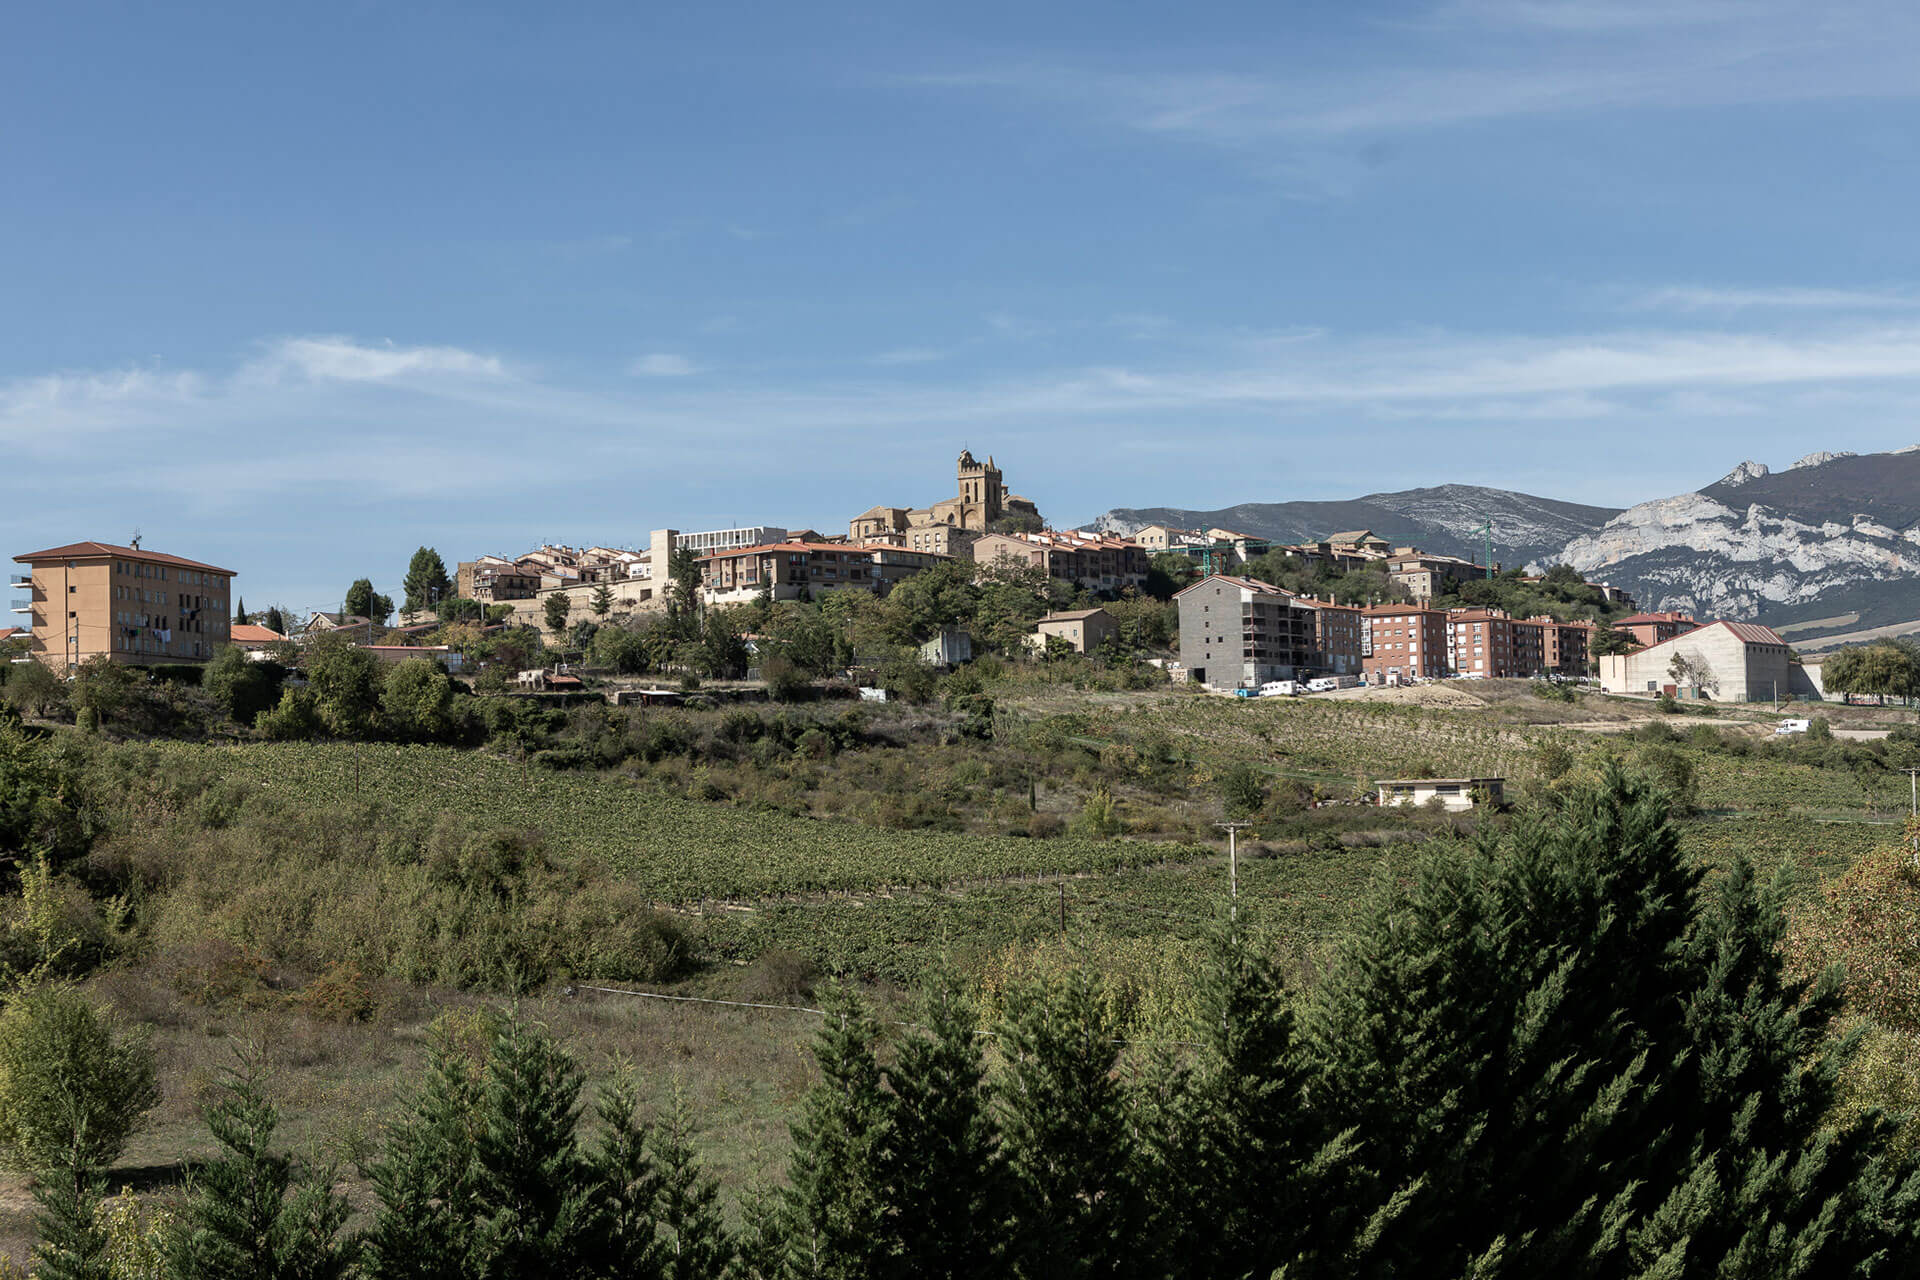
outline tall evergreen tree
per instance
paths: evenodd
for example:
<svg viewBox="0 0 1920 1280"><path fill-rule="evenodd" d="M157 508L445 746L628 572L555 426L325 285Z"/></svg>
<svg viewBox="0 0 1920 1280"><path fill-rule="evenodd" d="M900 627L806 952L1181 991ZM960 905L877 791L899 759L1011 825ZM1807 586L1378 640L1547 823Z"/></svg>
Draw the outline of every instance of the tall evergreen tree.
<svg viewBox="0 0 1920 1280"><path fill-rule="evenodd" d="M1885 1121L1871 1116L1837 1129L1827 1127L1838 1079L1854 1042L1828 1034L1842 994L1837 970L1805 983L1787 979L1782 954L1784 879L1761 887L1748 860L1740 858L1719 880L1689 942L1698 982L1686 1000L1685 1023L1692 1044L1673 1085L1688 1101L1676 1117L1684 1127L1675 1148L1686 1157L1654 1191L1665 1193L1632 1235L1633 1259L1650 1273L1675 1276L1866 1275L1892 1264L1897 1271L1920 1265L1920 1179L1913 1156L1887 1151Z"/></svg>
<svg viewBox="0 0 1920 1280"><path fill-rule="evenodd" d="M289 624L287 618L277 606L271 606L260 624L281 635L287 635L289 631Z"/></svg>
<svg viewBox="0 0 1920 1280"><path fill-rule="evenodd" d="M906 1036L886 1077L891 1086L890 1117L882 1158L892 1274L904 1277L986 1278L1003 1276L1010 1209L1009 1185L991 1112L976 1012L953 973L941 972L929 987L920 1009L920 1026Z"/></svg>
<svg viewBox="0 0 1920 1280"><path fill-rule="evenodd" d="M720 1212L718 1183L703 1170L692 1144L693 1124L685 1090L676 1082L665 1121L654 1130L653 1143L660 1184L657 1197L658 1219L663 1232L660 1244L662 1255L661 1275L667 1280L712 1280L727 1274L735 1259L735 1247Z"/></svg>
<svg viewBox="0 0 1920 1280"><path fill-rule="evenodd" d="M887 1106L874 1047L878 1031L869 1013L850 992L835 989L826 1002L827 1018L812 1048L822 1076L803 1102L801 1118L792 1125L793 1140L785 1211L790 1274L810 1280L863 1280L888 1274L882 1160L888 1129Z"/></svg>
<svg viewBox="0 0 1920 1280"><path fill-rule="evenodd" d="M475 1143L478 1275L502 1278L538 1275L563 1278L587 1274L583 1261L591 1210L592 1178L577 1146L581 1081L580 1069L544 1028L514 1020L501 1027L492 1044Z"/></svg>
<svg viewBox="0 0 1920 1280"><path fill-rule="evenodd" d="M1378 1238L1390 1221L1355 1222L1353 1209L1363 1202L1352 1135L1330 1131L1307 1102L1312 1063L1295 1042L1293 1007L1277 971L1237 921L1223 922L1210 937L1194 1031L1199 1051L1162 1054L1136 1106L1142 1116L1153 1240L1164 1274L1176 1277L1266 1277L1285 1265L1289 1276L1350 1271L1361 1265L1354 1239Z"/></svg>
<svg viewBox="0 0 1920 1280"><path fill-rule="evenodd" d="M403 581L405 611L410 614L420 611L431 611L450 594L451 584L443 561L435 549L422 546L413 554Z"/></svg>
<svg viewBox="0 0 1920 1280"><path fill-rule="evenodd" d="M247 625L251 624L251 618L245 607L243 598L237 598L235 614L232 621L237 625Z"/></svg>
<svg viewBox="0 0 1920 1280"><path fill-rule="evenodd" d="M662 1189L662 1178L650 1147L648 1128L637 1120L638 1096L631 1082L622 1080L603 1093L596 1104L602 1130L590 1158L595 1186L592 1220L585 1234L591 1242L594 1269L602 1274L639 1280L653 1280L663 1274L658 1202Z"/></svg>
<svg viewBox="0 0 1920 1280"><path fill-rule="evenodd" d="M41 1209L33 1221L38 1240L34 1250L34 1280L113 1280L109 1239L99 1220L98 1211L104 1196L99 1181L92 1177L78 1183L70 1177L57 1176L35 1182L33 1193Z"/></svg>
<svg viewBox="0 0 1920 1280"><path fill-rule="evenodd" d="M1080 969L1062 984L1024 988L1000 1034L1008 1066L996 1094L1016 1205L1015 1273L1027 1277L1123 1277L1138 1274L1150 1260L1143 1255L1145 1219L1124 1095L1113 1074L1117 1052L1099 1002L1097 980Z"/></svg>
<svg viewBox="0 0 1920 1280"><path fill-rule="evenodd" d="M1383 1243L1398 1266L1456 1274L1503 1265L1517 1274L1609 1275L1619 1266L1624 1235L1645 1180L1663 1158L1664 1108L1685 1104L1662 1089L1661 1077L1682 1055L1680 1011L1687 980L1683 953L1697 876L1683 861L1664 794L1614 773L1601 785L1576 795L1562 811L1517 823L1504 848L1487 840L1469 861L1427 864L1408 890L1385 898L1313 1002L1312 1051L1325 1065L1313 1102L1324 1113L1351 1117L1378 1182L1374 1199L1400 1215Z"/></svg>
<svg viewBox="0 0 1920 1280"><path fill-rule="evenodd" d="M301 1170L292 1158L269 1150L278 1116L249 1075L240 1074L227 1081L224 1097L206 1107L204 1119L226 1153L200 1170L197 1184L181 1211L181 1223L167 1251L166 1267L173 1280L206 1280L210 1277L245 1277L249 1280L334 1280L350 1273L356 1250L342 1242L340 1232L347 1215L347 1204L331 1190L330 1178Z"/></svg>
<svg viewBox="0 0 1920 1280"><path fill-rule="evenodd" d="M590 600L590 608L595 617L603 621L607 618L613 608L614 598L611 587L603 581L595 588Z"/></svg>
<svg viewBox="0 0 1920 1280"><path fill-rule="evenodd" d="M365 1172L380 1205L365 1239L367 1273L376 1280L462 1280L473 1273L476 1255L474 1133L483 1100L480 1077L467 1060L443 1039L430 1056L426 1083L411 1105L412 1114L390 1129L379 1160Z"/></svg>

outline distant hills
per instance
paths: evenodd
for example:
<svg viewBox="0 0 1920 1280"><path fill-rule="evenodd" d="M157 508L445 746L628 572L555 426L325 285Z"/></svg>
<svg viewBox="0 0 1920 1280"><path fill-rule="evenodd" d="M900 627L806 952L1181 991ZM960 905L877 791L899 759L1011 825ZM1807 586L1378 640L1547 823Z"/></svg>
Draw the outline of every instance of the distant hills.
<svg viewBox="0 0 1920 1280"><path fill-rule="evenodd" d="M1319 540L1334 532L1367 528L1398 543L1479 559L1482 543L1473 530L1491 518L1495 559L1507 565L1570 563L1590 579L1625 587L1644 609L1685 609L1701 615L1760 621L1783 629L1796 644L1871 628L1920 623L1920 446L1879 454L1815 453L1778 472L1749 460L1700 490L1644 502L1622 512L1481 486L1449 485L1369 495L1347 501L1255 503L1208 511L1174 508L1117 509L1085 526L1124 533L1157 523L1186 528L1223 527L1292 542Z"/></svg>
<svg viewBox="0 0 1920 1280"><path fill-rule="evenodd" d="M1371 495L1345 501L1256 503L1209 511L1169 508L1119 509L1105 513L1085 527L1127 534L1154 523L1192 529L1220 527L1292 543L1321 540L1336 532L1368 529L1382 537L1433 552L1481 558L1483 542L1473 531L1491 518L1495 559L1508 564L1522 564L1553 553L1576 537L1595 531L1620 512L1617 508L1593 507L1481 486L1453 484Z"/></svg>

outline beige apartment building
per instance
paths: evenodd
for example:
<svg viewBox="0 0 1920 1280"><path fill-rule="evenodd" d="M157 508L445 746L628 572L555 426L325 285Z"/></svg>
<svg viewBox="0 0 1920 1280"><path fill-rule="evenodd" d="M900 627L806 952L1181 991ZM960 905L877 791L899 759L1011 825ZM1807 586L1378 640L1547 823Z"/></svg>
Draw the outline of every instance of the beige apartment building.
<svg viewBox="0 0 1920 1280"><path fill-rule="evenodd" d="M96 655L134 665L205 661L229 640L231 570L180 557L89 540L14 556L28 570L14 573L13 589L28 593L15 599L13 611L31 616L30 655L63 674Z"/></svg>

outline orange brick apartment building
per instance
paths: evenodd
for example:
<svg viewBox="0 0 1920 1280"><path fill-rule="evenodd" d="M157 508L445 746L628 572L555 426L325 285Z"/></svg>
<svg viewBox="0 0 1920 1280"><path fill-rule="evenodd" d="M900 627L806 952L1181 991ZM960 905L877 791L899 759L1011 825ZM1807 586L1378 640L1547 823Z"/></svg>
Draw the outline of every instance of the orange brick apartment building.
<svg viewBox="0 0 1920 1280"><path fill-rule="evenodd" d="M133 665L206 661L229 639L231 570L175 556L88 540L13 557L30 570L13 575L13 588L30 594L14 603L14 611L32 616L30 655L62 673L97 655Z"/></svg>

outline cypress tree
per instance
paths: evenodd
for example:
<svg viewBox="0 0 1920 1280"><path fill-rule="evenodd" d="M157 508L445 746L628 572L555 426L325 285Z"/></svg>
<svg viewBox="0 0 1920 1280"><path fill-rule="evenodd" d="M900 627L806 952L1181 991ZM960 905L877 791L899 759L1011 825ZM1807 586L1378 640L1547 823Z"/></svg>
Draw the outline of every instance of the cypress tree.
<svg viewBox="0 0 1920 1280"><path fill-rule="evenodd" d="M596 1107L603 1128L590 1159L597 1187L591 1225L585 1234L593 1243L593 1270L600 1274L644 1280L662 1276L662 1250L658 1241L657 1201L661 1193L662 1177L649 1148L649 1130L637 1120L637 1094L631 1082L623 1080L602 1094Z"/></svg>
<svg viewBox="0 0 1920 1280"><path fill-rule="evenodd" d="M1082 969L1063 983L1022 990L1000 1036L1008 1064L996 1096L1000 1105L1000 1123L1016 1203L1015 1273L1030 1277L1109 1277L1134 1275L1144 1264L1144 1207L1136 1185L1135 1152L1124 1095L1113 1074L1117 1053L1099 1003L1097 981Z"/></svg>
<svg viewBox="0 0 1920 1280"><path fill-rule="evenodd" d="M335 1280L351 1271L356 1251L339 1239L348 1206L331 1190L330 1177L306 1173L289 1157L269 1150L278 1116L249 1075L235 1075L225 1084L225 1096L205 1108L204 1119L227 1154L201 1169L196 1187L181 1211L181 1224L167 1251L166 1268L174 1280L205 1280L209 1277L246 1277L250 1280Z"/></svg>
<svg viewBox="0 0 1920 1280"><path fill-rule="evenodd" d="M232 621L238 625L250 625L251 619L245 607L243 598L236 598L236 611Z"/></svg>
<svg viewBox="0 0 1920 1280"><path fill-rule="evenodd" d="M887 1105L874 1049L878 1030L865 1008L850 992L835 988L824 1003L828 1014L812 1049L822 1077L803 1101L801 1117L791 1127L793 1142L784 1217L787 1237L786 1269L796 1277L859 1280L886 1274L887 1241L882 1161L888 1130Z"/></svg>
<svg viewBox="0 0 1920 1280"><path fill-rule="evenodd" d="M1465 863L1428 863L1405 892L1386 895L1313 1003L1312 1051L1327 1064L1314 1100L1325 1112L1351 1116L1376 1180L1372 1200L1396 1214L1379 1265L1434 1272L1593 1275L1617 1273L1643 1182L1670 1156L1664 1116L1675 1105L1663 1079L1685 1055L1679 1020L1687 981L1684 948L1698 878L1681 857L1665 794L1614 772L1556 812L1516 823L1503 846L1486 840Z"/></svg>
<svg viewBox="0 0 1920 1280"><path fill-rule="evenodd" d="M435 549L422 546L412 556L403 581L405 611L409 613L433 609L449 594L450 583L444 563Z"/></svg>
<svg viewBox="0 0 1920 1280"><path fill-rule="evenodd" d="M1311 1065L1295 1041L1294 1012L1278 973L1237 922L1225 922L1211 933L1195 1028L1198 1053L1162 1052L1139 1098L1152 1240L1160 1250L1159 1266L1169 1277L1267 1277L1284 1265L1290 1276L1312 1274L1324 1266L1342 1274L1357 1263L1346 1251L1356 1227L1349 1209L1358 1201L1353 1138L1348 1133L1328 1133L1306 1102Z"/></svg>
<svg viewBox="0 0 1920 1280"><path fill-rule="evenodd" d="M34 1277L38 1280L112 1280L108 1235L100 1223L98 1213L104 1194L99 1180L59 1175L36 1181L33 1192L41 1210L34 1219L38 1240L34 1252Z"/></svg>
<svg viewBox="0 0 1920 1280"><path fill-rule="evenodd" d="M713 1280L726 1274L733 1265L736 1251L720 1210L718 1183L703 1171L692 1143L692 1122L684 1089L676 1082L666 1120L654 1130L653 1139L659 1182L657 1201L659 1223L664 1232L660 1247L662 1258L659 1274L667 1280Z"/></svg>
<svg viewBox="0 0 1920 1280"><path fill-rule="evenodd" d="M591 1209L591 1175L577 1148L581 1079L577 1065L543 1028L514 1021L506 1023L493 1038L474 1145L475 1200L478 1217L476 1275L505 1278L535 1275L565 1277L585 1274L583 1260Z"/></svg>
<svg viewBox="0 0 1920 1280"><path fill-rule="evenodd" d="M977 1015L953 973L942 971L930 986L919 1013L922 1026L905 1037L887 1077L892 1089L887 1140L882 1154L892 1273L904 1277L998 1277L1005 1273L1004 1255L1010 1205L1007 1180L989 1104Z"/></svg>
<svg viewBox="0 0 1920 1280"><path fill-rule="evenodd" d="M390 1130L379 1161L365 1172L380 1204L365 1240L368 1274L376 1280L461 1280L472 1273L477 1247L474 1237L475 1194L474 1132L483 1096L479 1075L445 1038L434 1046L424 1087L412 1103L413 1114Z"/></svg>
<svg viewBox="0 0 1920 1280"><path fill-rule="evenodd" d="M1886 1121L1871 1115L1837 1129L1827 1127L1838 1080L1855 1041L1829 1035L1843 989L1838 970L1802 982L1788 979L1782 954L1784 877L1762 887L1745 857L1721 876L1689 942L1698 982L1685 1003L1685 1025L1692 1044L1673 1086L1685 1099L1680 1148L1687 1158L1656 1191L1664 1193L1632 1235L1633 1260L1650 1273L1675 1276L1862 1275L1914 1266L1920 1182L1912 1157L1888 1152Z"/></svg>

